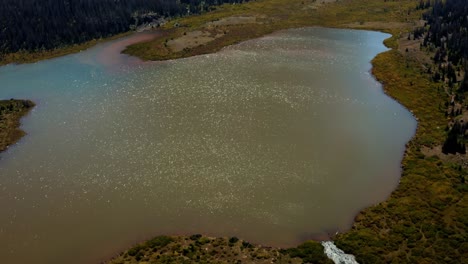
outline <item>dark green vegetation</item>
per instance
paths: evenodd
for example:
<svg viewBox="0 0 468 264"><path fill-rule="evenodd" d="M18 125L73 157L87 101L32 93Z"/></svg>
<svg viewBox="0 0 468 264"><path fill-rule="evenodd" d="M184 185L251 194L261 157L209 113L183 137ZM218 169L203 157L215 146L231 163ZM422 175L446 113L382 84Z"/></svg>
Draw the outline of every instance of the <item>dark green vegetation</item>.
<svg viewBox="0 0 468 264"><path fill-rule="evenodd" d="M91 1L87 0L77 0L73 1L63 0L3 0L0 12L0 60L7 54L28 51L45 51L73 44L80 44L95 39L107 37L128 31L142 25L159 26L164 17L173 17L204 12L210 10L211 6L226 3L244 2L240 0L183 0L179 1L167 0L128 0L124 1L106 0Z"/></svg>
<svg viewBox="0 0 468 264"><path fill-rule="evenodd" d="M434 62L438 63L445 62L451 64L455 67L461 64L468 58L468 17L468 6L464 0L448 0L444 1L438 0L433 2L427 1L424 7L430 7L430 10L424 13L423 18L427 21L426 28L420 29L418 37L423 39L422 45L436 50L434 58ZM455 78L450 74L450 70L447 71L448 82L456 82Z"/></svg>
<svg viewBox="0 0 468 264"><path fill-rule="evenodd" d="M420 48L434 54L432 58L433 62L433 67L429 66L427 70L432 76L434 82L439 83L441 88L449 95L444 105L446 109L446 115L450 120L447 126L448 134L442 148L443 153L459 153L466 154L465 142L468 138L466 135L467 128L465 123L468 119L465 116L465 112L468 107L468 103L464 101L468 92L468 30L468 6L464 0L452 0L442 1L439 0L435 1L421 1L420 7L430 8L423 16L427 22L425 27L415 29L413 33L413 38L422 40Z"/></svg>
<svg viewBox="0 0 468 264"><path fill-rule="evenodd" d="M309 263L327 263L334 264L324 253L324 247L320 244L316 242L312 241L308 241L294 248L287 249L282 251L284 254L288 254L294 258L301 258L302 262Z"/></svg>
<svg viewBox="0 0 468 264"><path fill-rule="evenodd" d="M29 112L29 111L35 104L28 100L0 100L0 152L5 150L9 145L13 144L19 140L25 133L19 129L20 122L20 118Z"/></svg>
<svg viewBox="0 0 468 264"><path fill-rule="evenodd" d="M212 238L199 235L193 235L189 237L177 237L159 236L145 242L137 245L122 253L117 257L108 262L113 264L126 263L130 264L142 262L147 263L302 263L303 261L309 263L333 263L323 255L323 246L317 242L308 242L296 248L287 250L281 250L276 248L264 247L248 243L235 237L227 238Z"/></svg>

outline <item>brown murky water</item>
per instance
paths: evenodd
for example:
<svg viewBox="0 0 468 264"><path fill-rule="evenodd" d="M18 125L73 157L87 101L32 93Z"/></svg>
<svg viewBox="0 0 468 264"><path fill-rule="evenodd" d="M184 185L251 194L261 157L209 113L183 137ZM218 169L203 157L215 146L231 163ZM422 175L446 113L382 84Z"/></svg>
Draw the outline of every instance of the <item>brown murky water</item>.
<svg viewBox="0 0 468 264"><path fill-rule="evenodd" d="M276 246L291 246L309 238L324 237L339 230L346 230L359 210L386 198L395 187L400 175L400 166L405 144L414 133L416 122L409 112L383 93L381 87L369 73L371 59L386 48L381 43L388 35L376 32L309 28L284 31L227 48L216 54L166 62L146 63L116 53L127 39L101 45L78 54L28 65L0 67L0 98L18 97L34 99L38 105L22 124L29 136L0 156L0 257L4 263L86 263L101 260L135 242L153 235L202 233L217 236L238 236L253 242Z"/></svg>

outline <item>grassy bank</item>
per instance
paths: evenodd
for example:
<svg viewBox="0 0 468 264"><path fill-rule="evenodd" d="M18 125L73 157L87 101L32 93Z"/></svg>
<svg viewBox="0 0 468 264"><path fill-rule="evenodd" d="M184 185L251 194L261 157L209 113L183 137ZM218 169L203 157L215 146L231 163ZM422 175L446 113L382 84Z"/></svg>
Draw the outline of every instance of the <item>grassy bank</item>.
<svg viewBox="0 0 468 264"><path fill-rule="evenodd" d="M297 264L302 263L304 259L308 262L320 264L333 264L323 253L323 246L317 242L310 242L306 243L300 247L288 250L254 245L235 237L227 238L215 238L198 235L178 237L159 236L131 248L108 262L108 264L157 263L266 263L288 263Z"/></svg>
<svg viewBox="0 0 468 264"><path fill-rule="evenodd" d="M27 100L0 100L0 152L1 152L7 149L9 145L13 144L18 141L21 137L25 135L24 131L19 129L20 123L20 119L25 115L33 108L35 104L31 101Z"/></svg>

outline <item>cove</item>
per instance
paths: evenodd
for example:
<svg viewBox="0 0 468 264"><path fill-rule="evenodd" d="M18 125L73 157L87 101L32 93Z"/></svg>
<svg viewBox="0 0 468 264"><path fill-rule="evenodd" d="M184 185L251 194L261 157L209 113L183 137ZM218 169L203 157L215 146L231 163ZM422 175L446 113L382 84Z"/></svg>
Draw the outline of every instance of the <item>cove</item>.
<svg viewBox="0 0 468 264"><path fill-rule="evenodd" d="M405 145L415 132L416 122L411 113L383 93L381 85L370 75L371 59L386 49L381 42L390 35L376 32L319 28L304 28L283 31L228 47L218 53L165 62L143 62L118 52L134 38L148 38L145 34L103 44L77 54L26 65L8 65L0 68L0 98L26 98L37 102L37 107L21 122L28 135L0 156L0 254L4 263L90 263L105 259L133 243L158 234L184 234L201 233L214 236L237 236L249 241L274 246L293 246L310 238L319 239L349 228L357 211L385 199L398 184Z"/></svg>

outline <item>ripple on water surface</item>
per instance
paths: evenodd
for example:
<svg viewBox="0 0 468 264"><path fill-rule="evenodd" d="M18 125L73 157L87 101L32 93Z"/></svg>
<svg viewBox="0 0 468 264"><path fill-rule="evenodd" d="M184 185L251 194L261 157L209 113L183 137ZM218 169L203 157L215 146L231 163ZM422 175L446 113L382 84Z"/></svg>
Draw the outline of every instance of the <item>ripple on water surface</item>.
<svg viewBox="0 0 468 264"><path fill-rule="evenodd" d="M386 48L381 44L386 34L373 32L310 28L284 31L224 49L219 53L179 60L153 63L139 63L125 56L118 60L106 60L106 44L78 54L30 65L0 67L1 96L32 98L40 104L23 123L29 135L3 155L0 164L0 254L12 263L33 260L38 263L65 262L88 262L112 253L131 242L155 234L204 233L221 236L235 235L251 241L272 245L293 245L305 239L348 228L356 212L362 208L385 198L397 184L404 146L414 132L415 122L410 113L382 93L380 86L369 73L371 59ZM82 254L78 257L70 253L70 248ZM115 63L111 68L102 61Z"/></svg>

